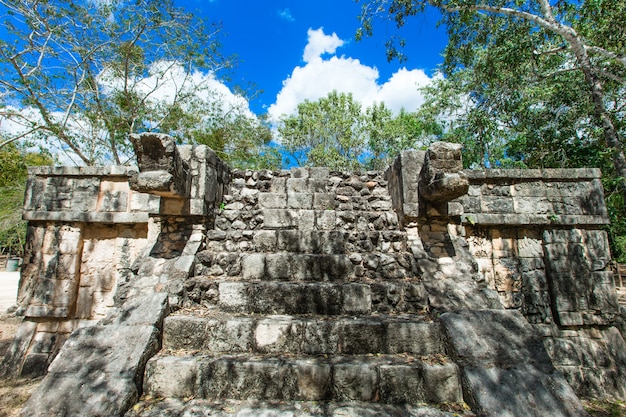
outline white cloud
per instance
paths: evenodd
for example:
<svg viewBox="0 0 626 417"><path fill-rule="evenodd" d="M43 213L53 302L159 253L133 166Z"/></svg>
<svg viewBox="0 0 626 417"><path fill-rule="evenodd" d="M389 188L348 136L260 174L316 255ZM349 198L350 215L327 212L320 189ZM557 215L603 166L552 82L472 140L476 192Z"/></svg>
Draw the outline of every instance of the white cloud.
<svg viewBox="0 0 626 417"><path fill-rule="evenodd" d="M365 107L369 106L376 102L384 102L395 114L403 108L409 111L417 109L424 101L423 96L417 89L426 85L432 80L423 70L401 68L381 84L379 80L380 75L378 69L363 64L357 59L341 56L332 56L326 60L321 57L325 53L334 54L344 43L334 32L332 36L325 35L322 28L316 30L308 29L308 42L304 50L305 66L296 66L289 77L283 81L283 87L277 95L275 103L268 108L268 113L275 122L283 115L294 114L298 104L306 100L316 100L335 90L346 93L352 93L355 99Z"/></svg>
<svg viewBox="0 0 626 417"><path fill-rule="evenodd" d="M330 36L324 34L322 27L316 30L310 29L307 32L308 38L308 42L304 50L303 58L304 62L310 63L317 60L321 60L321 55L325 53L334 54L337 48L343 45L344 41L339 38L335 32Z"/></svg>
<svg viewBox="0 0 626 417"><path fill-rule="evenodd" d="M130 80L132 87L140 96L147 97L146 104L150 106L172 102L177 94L189 94L193 92L197 98L207 103L220 103L224 114L243 115L253 118L257 116L250 110L247 98L234 93L211 73L194 72L189 74L183 66L175 62L161 61L152 65L148 77ZM40 112L32 107L6 106L3 113L15 113L11 116L0 116L0 136L0 141L19 136L32 140L37 139L30 133L36 126L44 124ZM68 119L63 111L53 111L49 116L59 123L67 123L71 134L80 137L86 149L105 149L100 144L107 141L106 132L90 122L80 113L70 113ZM44 143L63 165L80 165L80 158L66 145L53 136L48 136ZM96 79L106 95L124 87L123 80L112 75L110 71L105 70ZM106 156L102 156L101 160L106 161Z"/></svg>

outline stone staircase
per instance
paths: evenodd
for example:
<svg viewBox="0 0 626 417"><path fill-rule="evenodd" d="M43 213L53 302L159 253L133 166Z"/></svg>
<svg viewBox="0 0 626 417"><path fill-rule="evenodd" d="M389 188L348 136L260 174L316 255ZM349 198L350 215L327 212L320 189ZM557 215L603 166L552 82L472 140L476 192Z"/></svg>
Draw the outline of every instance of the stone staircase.
<svg viewBox="0 0 626 417"><path fill-rule="evenodd" d="M313 168L274 172L234 171L230 191L216 216L215 227L206 234L205 249L197 254L196 275L186 281L179 291L184 300L183 308L169 315L164 322L162 351L147 363L144 384L144 398L126 416L193 416L218 415L259 416L447 416L440 408L464 412L459 369L447 356L440 324L430 318L428 298L404 232L400 231L384 178L379 172L348 174Z"/></svg>

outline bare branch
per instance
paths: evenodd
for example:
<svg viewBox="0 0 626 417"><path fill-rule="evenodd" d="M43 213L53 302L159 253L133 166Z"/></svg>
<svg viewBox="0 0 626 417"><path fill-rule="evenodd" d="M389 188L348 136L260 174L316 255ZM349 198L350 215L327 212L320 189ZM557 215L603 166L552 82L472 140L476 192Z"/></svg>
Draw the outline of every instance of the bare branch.
<svg viewBox="0 0 626 417"><path fill-rule="evenodd" d="M591 46L585 45L587 51L598 54L610 59L614 60L619 63L626 68L626 56L621 55L607 50L603 48L595 46Z"/></svg>
<svg viewBox="0 0 626 417"><path fill-rule="evenodd" d="M17 141L41 129L40 125L28 131L9 139L5 140L5 141L0 143L0 149L5 146L9 144Z"/></svg>

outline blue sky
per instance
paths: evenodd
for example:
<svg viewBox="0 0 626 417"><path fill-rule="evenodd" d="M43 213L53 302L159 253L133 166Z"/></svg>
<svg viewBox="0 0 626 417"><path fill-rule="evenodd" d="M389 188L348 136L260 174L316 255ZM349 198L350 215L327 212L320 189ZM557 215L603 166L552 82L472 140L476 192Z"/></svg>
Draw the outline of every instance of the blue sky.
<svg viewBox="0 0 626 417"><path fill-rule="evenodd" d="M222 22L223 53L238 55L238 64L230 76L229 86L252 83L263 93L249 104L256 114L268 112L275 117L292 112L296 104L308 98L313 100L323 96L334 89L351 93L365 105L382 101L398 112L400 106L412 110L420 104L417 85L424 85L442 61L441 54L447 39L444 28L435 28L439 16L433 11L414 17L403 33L408 41L408 61L387 63L384 43L389 36L395 34L395 25L382 23L375 27L375 37L356 42L353 37L359 25L358 16L362 5L350 0L320 0L314 1L292 0L241 1L225 0L178 0L176 4L202 16L208 22Z"/></svg>

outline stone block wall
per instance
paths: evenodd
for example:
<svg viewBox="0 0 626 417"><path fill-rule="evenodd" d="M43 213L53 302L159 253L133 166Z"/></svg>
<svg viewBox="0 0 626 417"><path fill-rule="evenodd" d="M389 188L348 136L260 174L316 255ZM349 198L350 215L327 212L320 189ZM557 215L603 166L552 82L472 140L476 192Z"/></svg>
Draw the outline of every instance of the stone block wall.
<svg viewBox="0 0 626 417"><path fill-rule="evenodd" d="M3 364L3 371L24 376L33 376L42 374L71 333L78 328L91 325L103 318L113 306L118 284L127 281L132 273L131 266L149 240L149 214L159 212L160 198L131 191L127 179L136 170L125 167L38 167L30 169L23 218L29 220L27 246L19 286L17 315L25 317L20 332L20 343L14 343ZM11 359L20 364L10 370L6 369Z"/></svg>
<svg viewBox="0 0 626 417"><path fill-rule="evenodd" d="M73 331L88 326L93 326L129 298L135 297L143 291L167 291L171 308L177 308L183 291L183 283L194 269L196 252L203 242L205 229L214 222L214 208L221 200L230 177L228 167L206 146L172 147L173 140L163 135L139 135L135 140L162 143L161 151L170 151L171 158L163 158L153 152L141 159L142 163L157 172L176 158L177 191L184 190L179 196L149 189L155 182L145 181L143 189L137 185L138 170L132 167L36 167L29 170L23 218L29 221L27 247L19 286L17 315L25 317L23 323L0 368L0 374L8 376L37 376L43 374Z"/></svg>
<svg viewBox="0 0 626 417"><path fill-rule="evenodd" d="M418 195L419 219L405 217L404 225L416 224L425 251L442 265L454 258L457 265L464 260L473 264L468 274L476 274L472 283L483 285L497 294L502 308L520 311L540 334L556 368L560 370L577 393L582 396L612 396L623 398L626 394L626 344L617 327L620 319L620 311L610 268L610 251L606 234L602 227L609 223L598 169L575 169L513 170L497 170L463 171L469 182L467 193L453 200L435 204ZM449 294L463 282L458 277L445 291ZM391 191L392 196L412 196L411 191ZM417 183L404 183L404 187L417 188ZM431 294L436 285L427 286ZM394 208L402 203L394 200ZM460 257L466 249L468 254Z"/></svg>

